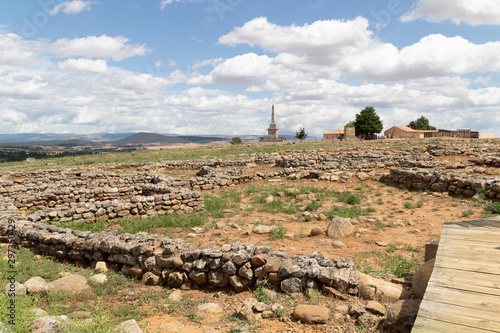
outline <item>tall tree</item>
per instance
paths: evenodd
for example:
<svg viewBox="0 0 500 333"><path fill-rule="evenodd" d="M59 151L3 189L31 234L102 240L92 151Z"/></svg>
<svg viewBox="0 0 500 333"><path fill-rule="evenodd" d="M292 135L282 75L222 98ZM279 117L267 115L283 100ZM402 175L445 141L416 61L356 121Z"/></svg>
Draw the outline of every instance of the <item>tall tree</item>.
<svg viewBox="0 0 500 333"><path fill-rule="evenodd" d="M358 114L356 115L356 119L354 123L356 135L365 138L369 138L376 134L381 132L383 128L383 124L379 117L375 112L375 108L371 106L367 106Z"/></svg>
<svg viewBox="0 0 500 333"><path fill-rule="evenodd" d="M411 121L407 126L415 130L436 130L436 127L432 126L430 126L429 121L428 119L423 116L421 116L421 117L414 121Z"/></svg>
<svg viewBox="0 0 500 333"><path fill-rule="evenodd" d="M306 133L304 128L299 128L301 129L297 132L296 133L295 137L300 140L304 140L307 136L308 134Z"/></svg>

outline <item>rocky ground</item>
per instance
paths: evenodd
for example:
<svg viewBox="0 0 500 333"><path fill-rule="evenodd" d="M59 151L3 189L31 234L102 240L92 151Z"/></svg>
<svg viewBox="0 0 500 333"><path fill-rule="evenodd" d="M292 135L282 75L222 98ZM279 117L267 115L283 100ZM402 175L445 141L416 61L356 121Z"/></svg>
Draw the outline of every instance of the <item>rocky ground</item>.
<svg viewBox="0 0 500 333"><path fill-rule="evenodd" d="M179 227L158 227L152 232L186 241L201 249L237 242L263 247L293 255L321 253L327 258L349 258L357 272L377 277L377 283L400 286L409 297L413 297L411 279L402 278L411 274L423 261L425 243L439 239L442 223L480 218L485 212L483 206L490 198L481 191L467 194L447 191L436 192L404 182L386 183L380 181L395 167L456 171L463 177L485 178L484 185L493 186L500 175L498 159L500 148L495 141L441 141L427 146L404 142L390 146L370 143L345 146L328 151L284 152L266 158L266 163L244 162L240 174L253 176L244 181L224 182L223 186L216 182L183 185L193 190L202 190L206 207L210 212L204 226L190 230ZM134 318L143 332L239 332L248 331L265 332L387 332L395 310L390 308L394 302L361 293L362 287L356 295L325 286L284 292L270 283L257 285L246 291L236 293L233 288L182 288L174 290L142 284L140 275L139 280L108 296L115 308L143 308L142 313L131 311L130 319ZM160 174L159 185L172 179L189 179L198 170L169 167L165 165L148 166L148 172ZM75 301L69 301L68 311L54 311L54 305L47 299L39 303L40 309L74 318ZM3 169L0 173L0 180L20 184L29 177ZM96 321L98 296L87 296L91 305L84 319ZM331 226L335 216L346 214L347 209L348 227L335 230ZM104 221L108 228L126 231L118 219L111 218ZM76 269L71 275L85 276L79 283L90 281L98 272L80 272ZM16 209L28 216L34 213L26 203L17 205ZM228 165L216 168L218 172L232 172L241 166ZM152 292L163 296L146 303L143 298ZM38 293L21 281L31 295L45 294L52 286ZM77 172L94 172L95 168L76 167ZM208 208L210 201L222 203L220 209ZM95 292L97 282L91 281L88 287L91 294ZM0 199L7 202L13 197L4 191ZM67 261L62 261L60 271L67 275ZM129 166L122 171L126 174L138 166ZM47 223L58 224L56 214ZM57 283L55 277L47 285ZM98 167L106 172L107 165ZM113 264L103 268L113 270ZM486 193L496 195L493 189ZM48 318L60 321L66 319Z"/></svg>

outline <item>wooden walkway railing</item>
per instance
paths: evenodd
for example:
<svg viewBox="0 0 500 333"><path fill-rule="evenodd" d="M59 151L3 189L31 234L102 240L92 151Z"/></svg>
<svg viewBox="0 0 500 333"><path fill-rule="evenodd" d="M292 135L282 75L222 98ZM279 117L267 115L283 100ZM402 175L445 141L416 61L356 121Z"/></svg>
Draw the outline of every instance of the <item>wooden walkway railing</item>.
<svg viewBox="0 0 500 333"><path fill-rule="evenodd" d="M442 231L433 272L430 279L413 328L411 333L454 332L452 333L500 332L500 217L454 223L444 223Z"/></svg>

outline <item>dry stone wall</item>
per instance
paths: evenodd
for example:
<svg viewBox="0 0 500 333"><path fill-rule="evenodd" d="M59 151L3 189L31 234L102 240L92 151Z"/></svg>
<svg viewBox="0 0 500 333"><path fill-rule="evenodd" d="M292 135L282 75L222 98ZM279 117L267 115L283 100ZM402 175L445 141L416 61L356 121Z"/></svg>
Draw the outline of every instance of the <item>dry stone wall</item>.
<svg viewBox="0 0 500 333"><path fill-rule="evenodd" d="M495 199L500 199L500 178L485 177L480 173L476 173L472 170L470 174L467 174L448 169L435 170L421 169L415 168L411 169L405 168L392 168L390 173L383 176L380 180L392 183L399 183L411 189L429 189L435 192L448 192L469 197L473 196L477 193L478 189L485 189L485 194L489 197Z"/></svg>
<svg viewBox="0 0 500 333"><path fill-rule="evenodd" d="M488 197L498 198L498 182L492 177L486 177L488 167L499 167L500 155L489 146L455 147L445 146L412 147L395 153L388 148L377 151L351 151L335 153L323 151L297 153L291 151L267 154L253 154L231 161L216 160L201 162L192 161L114 165L122 172L111 172L94 168L83 171L74 169L58 170L47 170L24 173L15 172L0 176L0 197L10 197L17 208L24 211L37 211L29 216L30 221L79 221L112 220L116 218L131 216L160 215L176 212L196 212L204 209L202 191L233 186L266 178L286 178L291 179L314 178L319 180L345 182L357 172L359 179L379 179L382 174L378 170L392 167L391 173L382 177L384 181L401 184L414 189L428 188L433 191L454 193L460 195L473 196L479 188L486 188ZM174 178L165 174L166 169L188 169L198 168L197 176L189 179ZM472 156L467 162L448 164L439 161L433 156L449 156L462 154ZM275 165L277 169L269 172L248 172L248 167L259 164ZM140 170L124 172L131 169Z"/></svg>
<svg viewBox="0 0 500 333"><path fill-rule="evenodd" d="M170 288L179 288L186 289L211 286L217 288L230 287L238 293L263 284L273 285L282 291L290 294L310 291L324 287L332 287L341 292L353 295L358 295L361 281L352 261L348 259L327 259L320 253L293 256L279 251L271 251L270 247L237 242L200 249L188 242L142 232L135 234L120 234L115 230L108 230L98 233L93 233L62 228L52 225L29 222L14 216L16 220L14 234L15 243L27 248L34 248L50 256L94 264L98 261L105 261L109 266L126 274L140 278L147 284L156 284L163 283ZM7 242L10 230L6 218L0 220L0 242Z"/></svg>

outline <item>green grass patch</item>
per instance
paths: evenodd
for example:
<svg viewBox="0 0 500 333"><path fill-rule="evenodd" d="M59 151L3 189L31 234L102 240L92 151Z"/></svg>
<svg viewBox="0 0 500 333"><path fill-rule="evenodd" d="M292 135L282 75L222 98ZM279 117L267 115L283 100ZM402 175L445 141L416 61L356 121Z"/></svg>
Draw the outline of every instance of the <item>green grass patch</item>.
<svg viewBox="0 0 500 333"><path fill-rule="evenodd" d="M462 215L463 217L467 217L473 215L474 213L475 212L471 209L466 210L462 211Z"/></svg>
<svg viewBox="0 0 500 333"><path fill-rule="evenodd" d="M485 213L488 215L500 215L500 202L495 202L493 203L485 204L484 207Z"/></svg>
<svg viewBox="0 0 500 333"><path fill-rule="evenodd" d="M279 224L278 224L276 229L273 229L270 234L269 238L271 239L269 240L284 239L284 237L287 232L287 230L283 225Z"/></svg>
<svg viewBox="0 0 500 333"><path fill-rule="evenodd" d="M323 205L321 203L317 201L313 201L313 202L307 205L305 209L305 210L310 212L315 211Z"/></svg>
<svg viewBox="0 0 500 333"><path fill-rule="evenodd" d="M331 210L325 213L325 214L328 218L332 218L334 216L338 216L346 218L356 218L360 216L366 216L375 210L372 208L368 208L362 209L362 208L358 206L346 207L342 207L334 206Z"/></svg>
<svg viewBox="0 0 500 333"><path fill-rule="evenodd" d="M352 192L347 191L342 193L337 194L337 197L338 201L352 205L354 205L358 204L361 200L359 196L351 193Z"/></svg>

